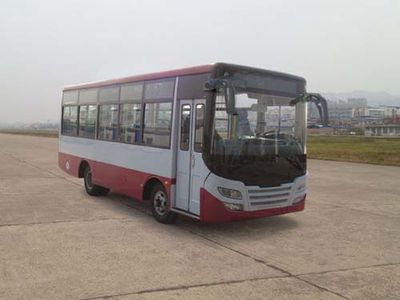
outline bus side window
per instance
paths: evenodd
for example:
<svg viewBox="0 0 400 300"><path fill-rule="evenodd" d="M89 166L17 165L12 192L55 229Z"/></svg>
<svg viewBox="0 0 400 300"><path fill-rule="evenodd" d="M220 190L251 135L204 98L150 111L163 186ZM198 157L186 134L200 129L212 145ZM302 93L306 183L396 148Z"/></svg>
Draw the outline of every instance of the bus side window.
<svg viewBox="0 0 400 300"><path fill-rule="evenodd" d="M203 144L204 124L204 120L205 108L204 104L198 104L196 105L195 118L195 128L194 151L198 152L202 152Z"/></svg>
<svg viewBox="0 0 400 300"><path fill-rule="evenodd" d="M87 138L94 138L95 136L95 130L97 115L97 106L95 105L89 105L85 106L80 106L79 117L79 136L81 136Z"/></svg>
<svg viewBox="0 0 400 300"><path fill-rule="evenodd" d="M131 104L122 104L120 114L120 125L119 129L120 141L126 143L141 143L141 117L142 113L141 104L137 103L133 103Z"/></svg>
<svg viewBox="0 0 400 300"><path fill-rule="evenodd" d="M63 109L62 130L62 134L67 135L75 136L77 135L78 123L78 106L64 106Z"/></svg>
<svg viewBox="0 0 400 300"><path fill-rule="evenodd" d="M190 132L191 112L191 106L187 104L185 104L181 106L181 114L180 143L180 150L186 151L189 150Z"/></svg>
<svg viewBox="0 0 400 300"><path fill-rule="evenodd" d="M148 145L161 147L168 148L170 147L171 123L172 113L172 102L158 102L154 103L145 103L144 110L144 114L143 143Z"/></svg>
<svg viewBox="0 0 400 300"><path fill-rule="evenodd" d="M86 133L86 126L87 114L88 106L84 105L86 106L80 106L79 109L79 126L78 135L84 137L85 137Z"/></svg>
<svg viewBox="0 0 400 300"><path fill-rule="evenodd" d="M104 140L117 141L118 133L118 105L99 105L99 121L98 134L98 138Z"/></svg>
<svg viewBox="0 0 400 300"><path fill-rule="evenodd" d="M88 105L87 119L86 122L86 129L87 137L95 139L95 134L97 118L97 105Z"/></svg>

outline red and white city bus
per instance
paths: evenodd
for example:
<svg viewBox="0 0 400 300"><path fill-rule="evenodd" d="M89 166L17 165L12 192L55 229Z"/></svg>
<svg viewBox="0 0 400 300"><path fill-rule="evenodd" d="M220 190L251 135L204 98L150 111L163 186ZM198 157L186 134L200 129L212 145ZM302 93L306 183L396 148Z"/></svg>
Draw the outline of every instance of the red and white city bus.
<svg viewBox="0 0 400 300"><path fill-rule="evenodd" d="M284 214L304 210L306 194L306 130L307 124L305 80L301 77L260 69L223 63L212 64L170 71L69 86L64 89L62 103L62 121L59 138L59 167L72 176L84 178L86 192L94 196L107 194L110 190L141 200L150 200L153 215L159 222L172 223L180 213L206 222L220 222Z"/></svg>

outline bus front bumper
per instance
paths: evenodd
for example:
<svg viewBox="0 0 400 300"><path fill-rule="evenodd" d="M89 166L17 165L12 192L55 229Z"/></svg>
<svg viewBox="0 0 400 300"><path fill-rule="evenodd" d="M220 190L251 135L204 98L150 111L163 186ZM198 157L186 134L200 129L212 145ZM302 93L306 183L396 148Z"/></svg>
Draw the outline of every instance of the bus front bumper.
<svg viewBox="0 0 400 300"><path fill-rule="evenodd" d="M280 215L304 210L305 206L305 201L306 195L302 200L295 204L289 206L283 207L265 209L253 211L233 211L226 208L223 202L218 199L211 194L206 190L202 187L200 195L200 220L204 222L210 223L225 222L242 220L247 219L251 219L263 217L270 216Z"/></svg>

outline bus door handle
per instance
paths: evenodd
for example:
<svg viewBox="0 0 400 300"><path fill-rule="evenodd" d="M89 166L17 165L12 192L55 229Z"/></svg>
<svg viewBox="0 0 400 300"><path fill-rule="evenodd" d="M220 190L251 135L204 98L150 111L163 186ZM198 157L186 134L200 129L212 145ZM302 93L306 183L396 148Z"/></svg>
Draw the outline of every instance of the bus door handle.
<svg viewBox="0 0 400 300"><path fill-rule="evenodd" d="M192 168L196 167L195 166L195 156L196 155L192 154L192 159L191 157L192 164Z"/></svg>

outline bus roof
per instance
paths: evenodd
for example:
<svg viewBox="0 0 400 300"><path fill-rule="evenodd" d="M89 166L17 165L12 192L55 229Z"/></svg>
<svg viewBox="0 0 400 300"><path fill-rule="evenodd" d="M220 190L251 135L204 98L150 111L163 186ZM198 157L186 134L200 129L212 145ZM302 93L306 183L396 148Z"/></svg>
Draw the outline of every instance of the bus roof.
<svg viewBox="0 0 400 300"><path fill-rule="evenodd" d="M264 73L269 73L267 74L272 75L294 79L294 80L305 81L304 78L289 74L273 71L245 66L238 65L225 63L212 63L214 64L209 64L178 69L160 72L137 75L114 79L89 82L65 86L63 91L100 87L121 84L140 81L150 80L154 80L166 78L189 75L206 73L211 72L217 69L226 67Z"/></svg>

